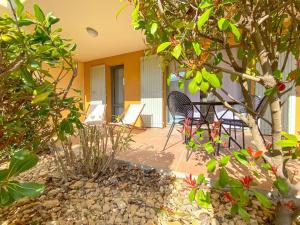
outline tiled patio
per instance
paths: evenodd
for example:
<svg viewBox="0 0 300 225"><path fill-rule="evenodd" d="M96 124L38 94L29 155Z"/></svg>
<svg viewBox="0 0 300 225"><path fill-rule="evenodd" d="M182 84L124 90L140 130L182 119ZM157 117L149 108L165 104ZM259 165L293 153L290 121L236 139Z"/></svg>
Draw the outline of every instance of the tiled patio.
<svg viewBox="0 0 300 225"><path fill-rule="evenodd" d="M129 161L135 164L148 166L167 171L177 172L185 174L190 173L194 175L198 175L201 173L206 173L206 168L205 164L210 156L203 149L193 152L188 151L183 143L182 135L175 128L169 141L167 148L163 150L169 128L170 127L165 128L149 128L143 131L135 131L133 138L135 142L131 144L130 149L118 156L118 158L125 161ZM243 167L232 158L227 168L232 175L240 174L240 176L249 174L247 167ZM251 139L248 131L246 134L246 146L251 145ZM264 176L262 176L263 187L267 184ZM227 154L229 150L221 148L221 156L226 150ZM233 145L231 149L237 149L237 147ZM240 133L237 138L241 139Z"/></svg>

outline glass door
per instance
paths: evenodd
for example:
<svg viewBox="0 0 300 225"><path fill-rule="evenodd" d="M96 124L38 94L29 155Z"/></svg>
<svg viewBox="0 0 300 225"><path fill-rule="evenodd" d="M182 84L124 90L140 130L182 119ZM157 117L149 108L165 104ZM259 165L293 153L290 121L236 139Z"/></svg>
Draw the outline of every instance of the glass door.
<svg viewBox="0 0 300 225"><path fill-rule="evenodd" d="M118 116L122 114L124 110L124 66L122 65L118 66L115 66L111 68L111 81L112 101L112 120L113 122L116 118Z"/></svg>

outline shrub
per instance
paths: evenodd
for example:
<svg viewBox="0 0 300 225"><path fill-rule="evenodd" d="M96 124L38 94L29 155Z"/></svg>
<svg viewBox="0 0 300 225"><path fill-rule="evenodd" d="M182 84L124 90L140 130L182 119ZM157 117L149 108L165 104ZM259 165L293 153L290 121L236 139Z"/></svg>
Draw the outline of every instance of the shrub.
<svg viewBox="0 0 300 225"><path fill-rule="evenodd" d="M77 148L72 146L72 142L71 137L66 138L60 143L61 147L52 144L51 148L54 154L57 167L62 177L66 180L81 175L95 179L112 167L115 161L115 157L122 151L126 149L132 140L130 134L126 128L107 124L103 124L98 126L85 126L79 130L80 146Z"/></svg>
<svg viewBox="0 0 300 225"><path fill-rule="evenodd" d="M6 206L24 196L34 197L43 191L43 186L35 183L20 183L10 179L36 165L38 158L33 152L43 149L51 138L56 135L62 138L66 134L72 134L75 127L81 127L80 119L79 98L67 96L77 73L77 63L71 58L76 45L60 37L61 29L53 29L53 25L60 21L51 13L45 15L38 5L34 5L34 16L25 12L23 4L19 0L15 0L15 8L10 0L8 0L13 16L5 15L0 16L0 163L10 159L9 168L0 171L0 206ZM59 82L64 78L68 79L68 84L63 88L59 88ZM58 74L49 74L48 68L60 69ZM63 117L64 112L67 116Z"/></svg>

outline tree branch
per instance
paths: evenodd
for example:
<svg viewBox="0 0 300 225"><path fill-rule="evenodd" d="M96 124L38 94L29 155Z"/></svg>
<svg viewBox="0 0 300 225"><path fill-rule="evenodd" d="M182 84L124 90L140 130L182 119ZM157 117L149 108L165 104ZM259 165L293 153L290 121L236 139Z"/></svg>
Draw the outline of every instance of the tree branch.
<svg viewBox="0 0 300 225"><path fill-rule="evenodd" d="M206 63L204 63L204 65L211 68L212 69L214 69L225 72L226 73L238 76L244 79L251 80L256 82L260 82L262 81L262 77L257 77L235 71L221 67Z"/></svg>

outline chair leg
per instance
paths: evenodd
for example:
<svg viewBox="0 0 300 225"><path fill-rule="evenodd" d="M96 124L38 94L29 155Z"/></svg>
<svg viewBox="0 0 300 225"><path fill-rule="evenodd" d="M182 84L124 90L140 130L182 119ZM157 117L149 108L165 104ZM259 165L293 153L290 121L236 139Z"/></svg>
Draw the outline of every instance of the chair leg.
<svg viewBox="0 0 300 225"><path fill-rule="evenodd" d="M221 142L222 125L223 124L220 124L219 131L219 138ZM217 151L217 155L221 154L219 153L220 151L220 143L221 145L220 141L218 144Z"/></svg>
<svg viewBox="0 0 300 225"><path fill-rule="evenodd" d="M265 145L266 145L266 141L262 133L260 128L258 127L259 132L263 140Z"/></svg>
<svg viewBox="0 0 300 225"><path fill-rule="evenodd" d="M206 124L208 128L208 135L210 142L212 140L211 133L210 125L208 121L207 124Z"/></svg>
<svg viewBox="0 0 300 225"><path fill-rule="evenodd" d="M228 146L230 150L231 144L231 125L229 125L229 138L228 143L229 141Z"/></svg>
<svg viewBox="0 0 300 225"><path fill-rule="evenodd" d="M166 147L170 137L175 125L175 122L173 122L168 133L166 142L163 149L164 151Z"/></svg>
<svg viewBox="0 0 300 225"><path fill-rule="evenodd" d="M243 149L245 149L245 139L244 130L244 126L242 126L242 140L243 144L242 142Z"/></svg>

